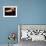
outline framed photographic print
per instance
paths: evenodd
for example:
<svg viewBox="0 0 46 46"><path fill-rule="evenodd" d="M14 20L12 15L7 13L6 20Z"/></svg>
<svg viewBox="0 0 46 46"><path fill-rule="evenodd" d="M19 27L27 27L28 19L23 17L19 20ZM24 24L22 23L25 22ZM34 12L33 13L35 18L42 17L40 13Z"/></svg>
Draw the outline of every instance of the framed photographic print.
<svg viewBox="0 0 46 46"><path fill-rule="evenodd" d="M17 6L3 6L3 17L17 17Z"/></svg>

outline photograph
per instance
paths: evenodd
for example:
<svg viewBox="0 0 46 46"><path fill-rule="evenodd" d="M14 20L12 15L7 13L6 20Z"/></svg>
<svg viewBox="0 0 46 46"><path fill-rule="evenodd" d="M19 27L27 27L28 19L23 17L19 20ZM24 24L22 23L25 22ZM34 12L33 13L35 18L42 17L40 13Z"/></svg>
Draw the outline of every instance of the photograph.
<svg viewBox="0 0 46 46"><path fill-rule="evenodd" d="M17 17L17 6L3 6L3 17Z"/></svg>

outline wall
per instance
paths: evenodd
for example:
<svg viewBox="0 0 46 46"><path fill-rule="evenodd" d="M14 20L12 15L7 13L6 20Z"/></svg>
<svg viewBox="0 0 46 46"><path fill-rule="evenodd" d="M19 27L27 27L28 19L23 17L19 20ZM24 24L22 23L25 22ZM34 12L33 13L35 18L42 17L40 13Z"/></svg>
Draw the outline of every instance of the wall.
<svg viewBox="0 0 46 46"><path fill-rule="evenodd" d="M46 24L46 0L0 0L0 44L7 44L8 42L7 35L8 37L9 32L16 32L17 35L18 30L17 25L20 24ZM5 7L7 5L15 5L19 8L17 10L18 12L17 13L18 17L16 18L4 18L3 16L3 12L2 14L3 10L2 10L4 5ZM17 39L16 38L16 43L18 43Z"/></svg>
<svg viewBox="0 0 46 46"><path fill-rule="evenodd" d="M8 6L6 5L11 6L16 6L14 5L18 6L18 0L17 1L15 0L0 0L0 44L7 44L9 42L8 37L9 33L12 32L16 32L16 36L18 34L17 31L18 33L17 28L17 24L19 20L18 21L18 17L16 18L7 18L3 17L3 6ZM17 37L15 43L19 43L18 42L17 38L18 39Z"/></svg>

